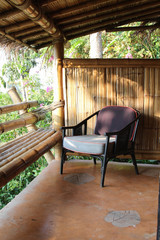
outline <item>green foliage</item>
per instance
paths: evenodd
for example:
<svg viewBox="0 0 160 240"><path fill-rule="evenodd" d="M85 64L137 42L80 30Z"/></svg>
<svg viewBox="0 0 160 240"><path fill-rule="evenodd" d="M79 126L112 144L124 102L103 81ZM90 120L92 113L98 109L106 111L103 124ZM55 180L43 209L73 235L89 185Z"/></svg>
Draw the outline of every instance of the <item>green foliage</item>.
<svg viewBox="0 0 160 240"><path fill-rule="evenodd" d="M42 89L34 90L33 88L31 93L30 91L29 100L36 100L40 103L39 104L47 105L52 103L53 101L53 89L51 89L48 93L47 90Z"/></svg>
<svg viewBox="0 0 160 240"><path fill-rule="evenodd" d="M144 160L146 159L139 160L137 159L136 161L139 165L140 163L143 164L151 164L158 165L159 163L159 161L157 160ZM124 158L125 159L121 158L113 158L115 159L111 159L111 161L116 162L122 162L133 163L132 159L128 159Z"/></svg>
<svg viewBox="0 0 160 240"><path fill-rule="evenodd" d="M2 92L0 92L0 106L7 105L8 105L12 104L11 97L10 99L9 95Z"/></svg>
<svg viewBox="0 0 160 240"><path fill-rule="evenodd" d="M119 32L107 32L107 34L104 30L102 33L102 42L103 54L103 58L125 58L129 57L138 58L160 58L160 43L159 45L160 37L160 29L156 29L154 30L137 31ZM90 49L89 42L89 36L85 36L80 38L70 40L71 47L69 49L65 49L65 57L72 58L89 58L89 53ZM131 24L128 26L135 26L135 24ZM140 22L139 24L136 25L140 25Z"/></svg>
<svg viewBox="0 0 160 240"><path fill-rule="evenodd" d="M22 92L22 97L23 101L28 99L29 92L32 92L32 88L34 91L40 87L40 83L39 78L37 74L30 76L30 69L37 65L37 59L39 58L40 54L28 49L22 49L24 50L19 50L15 56L15 54L11 52L7 61L2 67L2 75L0 79L1 82L5 88L8 88L14 85Z"/></svg>
<svg viewBox="0 0 160 240"><path fill-rule="evenodd" d="M89 36L85 36L83 37L77 38L70 41L70 43L71 45L69 49L65 49L65 57L72 58L89 58L89 53L90 47Z"/></svg>
<svg viewBox="0 0 160 240"><path fill-rule="evenodd" d="M142 32L141 31L137 32L133 31L125 32L107 33L103 32L102 36L103 50L103 54L104 58L125 58L128 53L130 53L133 58L159 58L159 54L160 46L159 42L160 38L160 30L158 29L157 29L153 31L150 30L146 30Z"/></svg>
<svg viewBox="0 0 160 240"><path fill-rule="evenodd" d="M41 158L30 166L16 177L9 182L9 183L0 189L0 209L2 208L9 202L19 193L47 166L47 163L44 157L41 157ZM47 91L40 89L40 91L35 91L32 92L33 96L30 96L31 100L38 100L45 105L52 103L53 99L53 90ZM26 133L27 131L26 127L22 127L24 128L20 128L1 134L0 137L0 145ZM11 121L9 120L17 119L18 117L18 112L11 112L13 113L1 115L0 120L0 122ZM6 94L0 92L0 106L12 104L10 97ZM36 124L39 128L40 127L44 128L49 126L51 122L51 113L47 113L45 120L41 121Z"/></svg>
<svg viewBox="0 0 160 240"><path fill-rule="evenodd" d="M3 187L0 190L0 209L2 208L8 203L18 194L42 171L47 165L46 161L45 161L44 157L41 157L38 161L34 163L25 170L20 174L9 182Z"/></svg>

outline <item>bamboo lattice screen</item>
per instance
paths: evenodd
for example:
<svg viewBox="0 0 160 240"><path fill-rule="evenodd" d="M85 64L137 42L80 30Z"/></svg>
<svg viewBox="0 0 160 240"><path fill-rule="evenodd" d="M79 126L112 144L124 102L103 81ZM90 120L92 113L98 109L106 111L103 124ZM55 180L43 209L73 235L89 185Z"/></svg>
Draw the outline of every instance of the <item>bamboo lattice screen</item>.
<svg viewBox="0 0 160 240"><path fill-rule="evenodd" d="M74 125L97 110L102 108L107 105L117 105L133 107L137 109L142 113L136 141L136 156L140 159L156 159L160 160L160 60L111 59L65 59L63 62L64 75L65 103L66 101L65 112L65 125ZM94 122L92 121L89 125L89 134L94 130Z"/></svg>

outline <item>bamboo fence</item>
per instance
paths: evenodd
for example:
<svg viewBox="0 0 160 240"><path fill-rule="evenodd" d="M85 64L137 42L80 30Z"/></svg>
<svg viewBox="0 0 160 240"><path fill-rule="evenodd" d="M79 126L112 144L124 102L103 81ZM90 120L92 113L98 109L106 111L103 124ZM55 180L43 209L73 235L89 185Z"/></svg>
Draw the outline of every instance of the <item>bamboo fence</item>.
<svg viewBox="0 0 160 240"><path fill-rule="evenodd" d="M142 115L139 126L137 136L135 150L136 148L136 155L138 159L155 159L160 160L160 60L146 59L87 59L65 59L63 62L65 97L65 125L73 125L77 123L94 112L102 108L107 105L117 105L133 107L140 111ZM95 119L89 123L89 133L92 133L95 125Z"/></svg>

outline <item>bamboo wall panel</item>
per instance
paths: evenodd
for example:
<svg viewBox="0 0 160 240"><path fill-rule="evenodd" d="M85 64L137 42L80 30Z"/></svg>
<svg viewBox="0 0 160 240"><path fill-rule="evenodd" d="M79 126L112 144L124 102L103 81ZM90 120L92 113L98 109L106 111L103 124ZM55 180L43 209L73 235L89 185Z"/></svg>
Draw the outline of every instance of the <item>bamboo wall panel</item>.
<svg viewBox="0 0 160 240"><path fill-rule="evenodd" d="M118 105L132 107L137 109L142 113L136 141L136 151L138 159L156 159L160 160L160 60L143 60L121 59L117 60L111 59L84 59L86 60L78 59L67 59L63 61L63 66L65 73L65 100L66 104L65 123L67 125L74 125L97 110L102 108L107 105ZM92 133L95 125L95 119L90 121L89 126L89 133Z"/></svg>

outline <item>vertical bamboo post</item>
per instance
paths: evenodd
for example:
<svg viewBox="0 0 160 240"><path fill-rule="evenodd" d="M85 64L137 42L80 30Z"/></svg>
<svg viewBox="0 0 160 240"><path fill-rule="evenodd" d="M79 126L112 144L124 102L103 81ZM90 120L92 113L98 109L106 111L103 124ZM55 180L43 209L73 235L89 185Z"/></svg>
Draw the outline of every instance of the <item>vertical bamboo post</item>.
<svg viewBox="0 0 160 240"><path fill-rule="evenodd" d="M54 45L54 101L60 101L64 99L63 94L63 80L62 65L62 61L64 57L64 49L63 40L58 40ZM61 126L64 126L64 107L63 107L55 110L52 115L54 127L56 131L60 129ZM55 159L60 160L61 158L61 151L62 143L60 143L55 146Z"/></svg>
<svg viewBox="0 0 160 240"><path fill-rule="evenodd" d="M18 103L22 102L22 101L15 87L12 87L12 88L8 90L8 93L11 98L11 99L13 102L14 103ZM48 164L53 160L54 160L54 157L51 151L50 150L44 154L44 156ZM31 124L27 126L28 131L34 130L38 130L37 129L36 125L32 124ZM19 113L20 114L26 113L28 111L26 110L20 110Z"/></svg>

